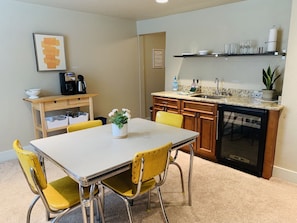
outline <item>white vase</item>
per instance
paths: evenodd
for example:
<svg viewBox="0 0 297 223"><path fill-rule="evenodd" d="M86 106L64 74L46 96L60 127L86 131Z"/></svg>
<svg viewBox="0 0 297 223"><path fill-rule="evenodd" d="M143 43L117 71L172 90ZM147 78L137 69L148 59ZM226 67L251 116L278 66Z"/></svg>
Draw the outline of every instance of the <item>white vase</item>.
<svg viewBox="0 0 297 223"><path fill-rule="evenodd" d="M124 124L122 128L119 128L116 124L112 123L112 134L114 138L126 138L128 135L128 124Z"/></svg>

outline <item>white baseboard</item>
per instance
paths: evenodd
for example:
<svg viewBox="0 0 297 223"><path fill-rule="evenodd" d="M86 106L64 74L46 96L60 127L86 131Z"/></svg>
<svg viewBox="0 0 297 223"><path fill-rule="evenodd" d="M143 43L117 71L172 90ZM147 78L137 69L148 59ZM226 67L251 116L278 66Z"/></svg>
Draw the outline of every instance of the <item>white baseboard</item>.
<svg viewBox="0 0 297 223"><path fill-rule="evenodd" d="M16 155L16 153L12 150L7 150L9 151L0 152L0 163L3 162L15 159L17 158Z"/></svg>
<svg viewBox="0 0 297 223"><path fill-rule="evenodd" d="M0 152L0 163L3 162L15 159L17 159L17 157L15 151L11 149L12 150L8 150L6 151ZM33 151L33 147L29 145L25 146L23 146L24 149Z"/></svg>
<svg viewBox="0 0 297 223"><path fill-rule="evenodd" d="M273 169L273 177L277 177L282 179L293 183L297 183L297 172L287 169L277 166L274 166Z"/></svg>

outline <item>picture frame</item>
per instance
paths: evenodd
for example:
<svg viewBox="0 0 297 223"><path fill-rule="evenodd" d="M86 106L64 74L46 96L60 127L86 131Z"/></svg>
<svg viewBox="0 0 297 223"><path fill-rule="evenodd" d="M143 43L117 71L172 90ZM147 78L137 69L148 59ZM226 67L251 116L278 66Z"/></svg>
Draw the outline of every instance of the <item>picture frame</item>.
<svg viewBox="0 0 297 223"><path fill-rule="evenodd" d="M33 33L33 39L35 52L37 71L65 71L66 69L65 49L64 46L64 36L60 35L45 34Z"/></svg>
<svg viewBox="0 0 297 223"><path fill-rule="evenodd" d="M165 66L165 60L164 49L152 49L152 63L153 61L152 68L155 69L163 69Z"/></svg>

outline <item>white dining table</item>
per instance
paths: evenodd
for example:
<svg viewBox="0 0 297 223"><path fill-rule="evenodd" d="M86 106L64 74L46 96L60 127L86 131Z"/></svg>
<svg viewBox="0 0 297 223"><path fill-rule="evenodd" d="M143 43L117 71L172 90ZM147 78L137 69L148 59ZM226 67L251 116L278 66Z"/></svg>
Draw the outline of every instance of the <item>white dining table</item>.
<svg viewBox="0 0 297 223"><path fill-rule="evenodd" d="M74 132L57 135L39 139L31 140L31 144L42 159L47 159L54 163L66 172L66 174L79 183L80 187L84 187L91 186L93 191L94 185L102 180L126 170L129 168L135 153L158 147L170 142L173 143L172 150L177 150L189 144L190 148L188 183L188 204L192 205L191 194L191 184L193 160L194 153L193 150L193 144L198 136L198 132L188 130L174 127L139 118L134 118L128 121L128 137L120 139L113 138L110 124ZM83 221L87 223L86 205L82 202ZM94 222L93 211L93 206L90 212L90 222Z"/></svg>

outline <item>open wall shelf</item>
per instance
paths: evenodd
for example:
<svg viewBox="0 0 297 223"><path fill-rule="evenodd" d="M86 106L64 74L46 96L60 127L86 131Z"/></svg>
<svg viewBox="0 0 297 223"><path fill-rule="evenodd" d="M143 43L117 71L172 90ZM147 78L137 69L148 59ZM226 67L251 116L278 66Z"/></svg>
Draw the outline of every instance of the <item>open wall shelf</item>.
<svg viewBox="0 0 297 223"><path fill-rule="evenodd" d="M190 57L239 57L256 56L286 56L286 53L272 52L265 52L267 53L257 54L225 54L215 53L204 55L194 54L190 54L174 55L174 57L181 57L185 58Z"/></svg>

